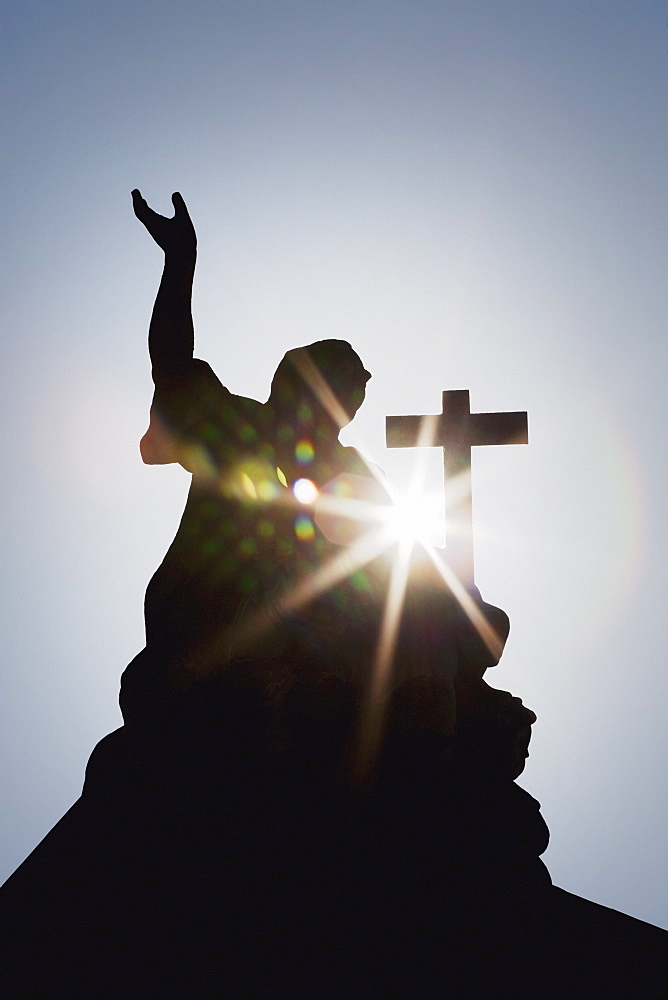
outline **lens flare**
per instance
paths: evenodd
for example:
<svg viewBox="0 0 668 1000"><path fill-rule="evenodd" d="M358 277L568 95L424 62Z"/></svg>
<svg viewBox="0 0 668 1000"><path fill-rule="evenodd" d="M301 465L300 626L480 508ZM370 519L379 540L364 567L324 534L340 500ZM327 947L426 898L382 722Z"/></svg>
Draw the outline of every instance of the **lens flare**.
<svg viewBox="0 0 668 1000"><path fill-rule="evenodd" d="M308 440L300 440L295 447L295 457L298 463L304 465L310 464L313 460L314 456L314 449L312 443Z"/></svg>
<svg viewBox="0 0 668 1000"><path fill-rule="evenodd" d="M295 534L300 541L311 541L314 537L315 531L313 523L307 515L301 514L295 520Z"/></svg>
<svg viewBox="0 0 668 1000"><path fill-rule="evenodd" d="M318 497L318 490L316 486L311 480L304 478L300 478L293 484L293 493L297 501L301 504L309 505L314 503Z"/></svg>
<svg viewBox="0 0 668 1000"><path fill-rule="evenodd" d="M392 670L398 634L406 592L412 547L412 539L404 538L399 545L397 555L393 564L374 658L371 684L363 711L357 752L356 779L360 785L365 782L375 763L381 741L386 705L391 690Z"/></svg>

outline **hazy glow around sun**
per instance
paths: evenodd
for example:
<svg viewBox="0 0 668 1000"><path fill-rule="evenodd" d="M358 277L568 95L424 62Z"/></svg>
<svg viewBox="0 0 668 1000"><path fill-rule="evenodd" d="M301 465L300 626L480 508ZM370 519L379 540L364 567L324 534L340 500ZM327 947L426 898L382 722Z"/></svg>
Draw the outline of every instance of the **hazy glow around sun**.
<svg viewBox="0 0 668 1000"><path fill-rule="evenodd" d="M418 496L412 493L394 497L394 503L383 508L380 514L383 524L394 540L399 542L418 541L433 545L442 544L443 528L443 497L436 493L425 496Z"/></svg>

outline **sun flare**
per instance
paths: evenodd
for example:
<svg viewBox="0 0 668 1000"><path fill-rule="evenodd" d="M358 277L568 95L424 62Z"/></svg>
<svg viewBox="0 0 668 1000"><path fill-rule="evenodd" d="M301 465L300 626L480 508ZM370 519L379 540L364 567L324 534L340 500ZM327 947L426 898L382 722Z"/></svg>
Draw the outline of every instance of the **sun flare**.
<svg viewBox="0 0 668 1000"><path fill-rule="evenodd" d="M442 535L442 525L441 498L437 495L425 496L409 495L395 497L393 503L379 510L378 514L387 531L394 541L399 543L420 542L429 545Z"/></svg>

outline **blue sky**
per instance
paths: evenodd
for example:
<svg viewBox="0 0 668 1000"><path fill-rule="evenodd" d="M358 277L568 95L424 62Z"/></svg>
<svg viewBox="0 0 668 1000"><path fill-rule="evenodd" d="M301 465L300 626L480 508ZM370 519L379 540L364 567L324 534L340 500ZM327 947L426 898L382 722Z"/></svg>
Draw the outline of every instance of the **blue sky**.
<svg viewBox="0 0 668 1000"><path fill-rule="evenodd" d="M414 456L384 449L384 415L438 411L442 389L469 387L473 410L529 410L530 447L478 449L473 466L477 581L486 599L508 610L512 636L490 682L521 696L539 715L522 784L540 800L553 838L546 859L555 883L666 927L666 685L664 612L667 574L665 373L666 123L667 15L660 2L413 1L49 3L24 0L5 4L0 36L3 70L3 305L0 368L3 402L0 633L3 696L2 873L8 875L77 797L92 745L121 722L116 700L120 672L143 643L142 592L176 530L189 481L182 469L144 467L137 452L152 395L145 334L161 267L160 255L131 213L130 190L137 185L155 208L167 213L173 189L182 191L199 232L199 256L194 305L198 349L232 390L264 400L275 365L288 347L331 335L351 339L373 376L364 408L346 433L401 486L409 481ZM440 484L439 457L433 453L428 483Z"/></svg>

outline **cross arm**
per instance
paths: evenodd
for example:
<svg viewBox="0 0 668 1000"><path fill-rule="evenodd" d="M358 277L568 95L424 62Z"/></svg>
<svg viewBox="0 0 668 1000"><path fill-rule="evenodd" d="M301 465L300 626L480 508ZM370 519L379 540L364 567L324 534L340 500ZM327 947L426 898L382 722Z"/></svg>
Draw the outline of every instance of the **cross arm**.
<svg viewBox="0 0 668 1000"><path fill-rule="evenodd" d="M460 433L466 427L464 436L470 446L513 444L528 444L528 420L526 411L467 414L459 427ZM443 413L435 415L424 415L390 416L386 417L386 445L390 448L426 447L430 446L443 447L448 445L448 437L456 430L452 425L444 427Z"/></svg>
<svg viewBox="0 0 668 1000"><path fill-rule="evenodd" d="M410 415L406 416L386 416L386 443L388 448L395 448L425 446L435 446L442 447L442 443L439 439L439 434L441 415Z"/></svg>
<svg viewBox="0 0 668 1000"><path fill-rule="evenodd" d="M515 412L504 412L471 414L470 423L470 445L528 444L528 420L526 411L517 411Z"/></svg>

